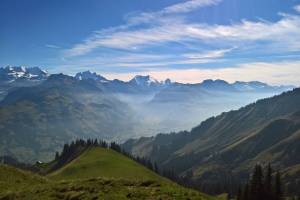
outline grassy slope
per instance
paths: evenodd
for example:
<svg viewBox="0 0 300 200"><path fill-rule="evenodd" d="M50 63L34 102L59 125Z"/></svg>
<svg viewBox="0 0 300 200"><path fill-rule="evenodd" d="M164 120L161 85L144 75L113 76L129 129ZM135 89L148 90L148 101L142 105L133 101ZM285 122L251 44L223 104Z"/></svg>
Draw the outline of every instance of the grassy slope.
<svg viewBox="0 0 300 200"><path fill-rule="evenodd" d="M6 192L13 191L17 188L20 189L26 189L28 185L29 186L34 186L39 184L43 184L47 182L47 179L44 178L40 176L36 175L32 173L17 169L13 167L5 165L0 165L0 193Z"/></svg>
<svg viewBox="0 0 300 200"><path fill-rule="evenodd" d="M155 174L137 163L111 150L100 148L94 148L87 151L79 157L61 169L51 174L46 178L27 172L10 167L0 165L0 199L22 199L26 200L45 199L71 199L75 200L84 199L150 199L171 199L192 199L213 200L217 198L206 195L190 189L184 188Z"/></svg>
<svg viewBox="0 0 300 200"><path fill-rule="evenodd" d="M80 156L65 166L49 175L49 178L56 180L73 179L91 178L96 177L109 178L113 178L117 179L121 178L125 179L146 180L162 180L162 178L151 171L132 160L112 150L98 147L100 148L93 148L86 151Z"/></svg>

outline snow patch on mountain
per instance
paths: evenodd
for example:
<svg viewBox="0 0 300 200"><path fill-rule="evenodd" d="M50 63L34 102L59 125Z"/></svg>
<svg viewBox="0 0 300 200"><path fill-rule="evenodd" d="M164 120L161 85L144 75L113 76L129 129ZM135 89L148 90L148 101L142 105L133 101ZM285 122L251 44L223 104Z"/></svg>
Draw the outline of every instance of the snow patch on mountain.
<svg viewBox="0 0 300 200"><path fill-rule="evenodd" d="M86 80L91 79L97 81L104 82L108 82L108 80L104 77L95 73L94 71L93 73L90 71L86 71L78 73L75 76L76 79L81 80Z"/></svg>
<svg viewBox="0 0 300 200"><path fill-rule="evenodd" d="M5 81L12 82L20 79L25 80L45 80L49 75L47 71L43 70L42 70L38 67L33 67L15 66L8 66L4 68L0 68L0 81Z"/></svg>
<svg viewBox="0 0 300 200"><path fill-rule="evenodd" d="M148 75L146 76L138 75L136 76L132 79L129 81L129 83L134 84L138 86L157 86L162 84L162 82L160 82L152 77Z"/></svg>

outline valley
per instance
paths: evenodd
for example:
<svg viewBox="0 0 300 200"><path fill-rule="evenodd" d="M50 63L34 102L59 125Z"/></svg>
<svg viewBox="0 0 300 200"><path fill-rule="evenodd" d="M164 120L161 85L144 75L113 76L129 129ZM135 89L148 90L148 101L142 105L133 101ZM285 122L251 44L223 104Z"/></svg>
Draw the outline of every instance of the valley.
<svg viewBox="0 0 300 200"><path fill-rule="evenodd" d="M116 80L109 80L102 76L88 71L76 74L74 77L62 74L50 74L38 68L10 67L2 68L0 84L5 88L3 94L7 93L0 103L0 132L4 132L0 136L1 140L0 151L3 155L10 155L23 162L33 162L37 160L49 161L55 151L59 151L64 143L79 138L97 138L112 141L124 142L128 139L154 135L158 133L167 133L190 129L207 118L232 109L236 109L260 98L268 97L290 89L293 86L272 86L258 82L238 82L231 84L221 80L207 80L197 84L185 84L174 82L168 79L164 81L158 81L148 76L137 76L127 82Z"/></svg>

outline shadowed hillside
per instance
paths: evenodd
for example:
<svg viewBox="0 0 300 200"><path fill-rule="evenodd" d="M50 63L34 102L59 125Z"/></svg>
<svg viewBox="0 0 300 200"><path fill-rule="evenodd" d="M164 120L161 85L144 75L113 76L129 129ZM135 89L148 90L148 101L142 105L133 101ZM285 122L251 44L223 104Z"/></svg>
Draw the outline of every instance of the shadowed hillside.
<svg viewBox="0 0 300 200"><path fill-rule="evenodd" d="M54 156L53 152L60 150L65 142L78 138L83 138L100 137L103 139L121 138L131 133L133 123L130 108L124 103L111 96L108 96L93 84L88 81L79 81L71 77L59 74L50 76L48 80L37 86L29 88L20 88L10 93L0 104L0 153L3 155L15 156L19 161L30 162L34 162L38 159L45 161L49 160Z"/></svg>
<svg viewBox="0 0 300 200"><path fill-rule="evenodd" d="M130 140L123 146L129 151L136 155L147 157L161 164L167 168L172 168L178 173L182 175L191 174L195 180L215 184L223 182L227 179L234 177L246 178L249 171L257 162L264 163L272 163L275 168L299 170L298 165L300 161L296 156L300 154L299 143L300 119L299 115L300 105L300 88L274 97L258 101L235 111L231 111L209 119L203 122L189 132L184 132L168 134L160 134L155 137L147 138L142 138L138 140ZM293 178L299 178L298 175Z"/></svg>

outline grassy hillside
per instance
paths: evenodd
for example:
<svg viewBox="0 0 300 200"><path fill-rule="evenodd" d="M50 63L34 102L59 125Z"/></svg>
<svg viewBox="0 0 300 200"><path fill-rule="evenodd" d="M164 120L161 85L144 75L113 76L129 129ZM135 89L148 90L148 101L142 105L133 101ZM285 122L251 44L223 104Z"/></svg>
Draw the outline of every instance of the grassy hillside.
<svg viewBox="0 0 300 200"><path fill-rule="evenodd" d="M222 199L215 197L209 196L193 190L182 187L157 175L135 162L118 153L111 150L100 148L91 148L76 159L57 171L44 177L10 167L0 165L0 199L9 199L36 200L41 199L45 200L50 199L68 199L77 200L84 199L88 200L93 199L134 199L138 200L145 199L153 200L158 199L171 200L176 199L180 200L184 199L207 200Z"/></svg>
<svg viewBox="0 0 300 200"><path fill-rule="evenodd" d="M17 169L13 167L5 165L0 165L0 193L8 192L12 192L16 189L21 189L19 190L27 189L32 186L35 186L41 184L47 183L47 179L32 173Z"/></svg>
<svg viewBox="0 0 300 200"><path fill-rule="evenodd" d="M80 179L97 177L118 179L145 180L165 180L151 171L125 156L110 149L107 149L98 147L89 149L80 156L65 166L58 170L48 175L49 178L57 180L61 180Z"/></svg>

